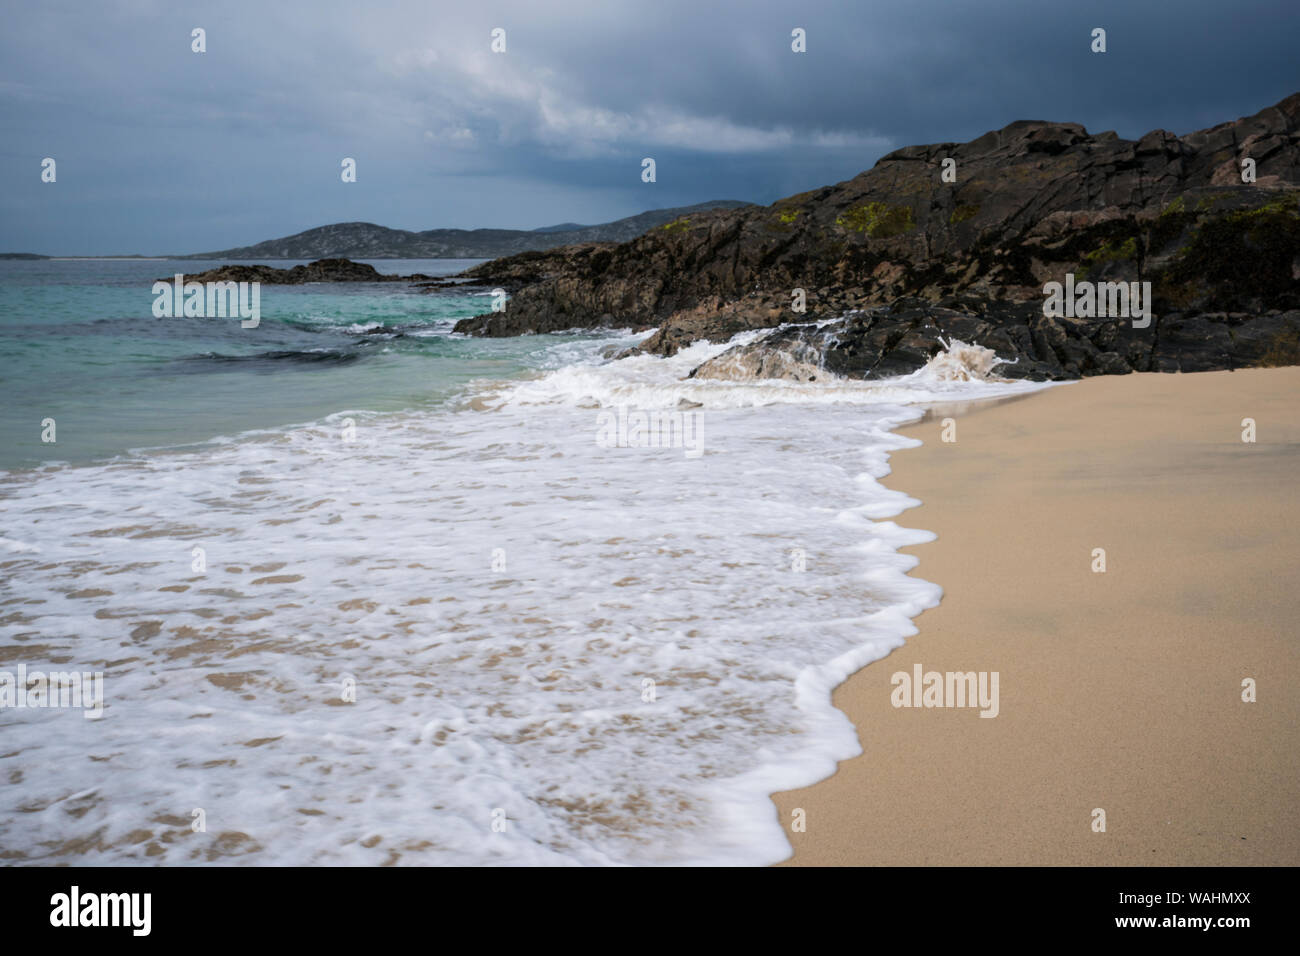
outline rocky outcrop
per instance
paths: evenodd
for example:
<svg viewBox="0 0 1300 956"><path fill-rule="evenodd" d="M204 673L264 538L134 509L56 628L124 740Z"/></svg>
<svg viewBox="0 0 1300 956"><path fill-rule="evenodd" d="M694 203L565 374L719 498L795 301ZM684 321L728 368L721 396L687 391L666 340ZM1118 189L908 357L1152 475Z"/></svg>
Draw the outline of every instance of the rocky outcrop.
<svg viewBox="0 0 1300 956"><path fill-rule="evenodd" d="M1129 320L1088 320L1045 317L1038 306L1007 303L950 308L912 299L900 299L886 307L854 312L829 322L784 325L751 342L733 347L692 370L691 377L725 379L776 378L808 382L840 376L854 378L895 376L915 372L952 342L975 343L996 352L995 375L1011 379L1056 380L1139 371L1200 371L1300 363L1300 310L1255 316L1240 313L1168 314L1147 330L1135 330Z"/></svg>
<svg viewBox="0 0 1300 956"><path fill-rule="evenodd" d="M665 356L698 339L723 341L740 331L835 320L856 351L823 348L815 367L876 376L909 367L948 334L993 348L1021 374L1050 378L1152 369L1233 367L1293 355L1294 317L1300 306L1300 93L1252 116L1181 137L1159 129L1131 142L1111 133L1090 134L1078 124L1021 121L968 142L909 147L893 152L852 180L757 207L686 215L623 244L587 244L495 260L463 274L476 283L503 287L512 294L507 310L460 321L456 330L488 337L599 326L657 328L641 349ZM1044 284L1064 281L1067 274L1092 282L1151 282L1153 322L1143 330L1114 319L1050 319L1043 316ZM808 330L768 337L750 349L784 348ZM767 369L808 366L804 359L770 358ZM1243 160L1254 162L1255 183L1242 183ZM798 289L804 292L806 312L793 311Z"/></svg>
<svg viewBox="0 0 1300 956"><path fill-rule="evenodd" d="M289 269L279 269L264 265L227 265L200 273L185 275L186 281L203 282L232 281L259 282L265 284L286 284L290 285L317 282L409 282L432 279L429 275L417 274L404 276L380 274L373 266L339 258L319 260L305 265L297 265ZM157 281L171 282L174 277L166 277Z"/></svg>

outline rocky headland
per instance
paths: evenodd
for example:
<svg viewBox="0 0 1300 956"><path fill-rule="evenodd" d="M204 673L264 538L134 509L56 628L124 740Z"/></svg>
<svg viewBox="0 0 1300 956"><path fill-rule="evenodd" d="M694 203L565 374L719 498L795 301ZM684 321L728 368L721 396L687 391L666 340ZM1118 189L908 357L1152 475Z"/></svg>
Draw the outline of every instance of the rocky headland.
<svg viewBox="0 0 1300 956"><path fill-rule="evenodd" d="M345 258L328 258L286 269L280 269L264 265L226 265L200 273L184 275L187 282L259 282L265 284L293 285L315 282L400 282L435 281L430 276L418 273L404 276L382 274L368 264L354 262ZM175 277L165 277L157 281L170 282Z"/></svg>
<svg viewBox="0 0 1300 956"><path fill-rule="evenodd" d="M673 220L625 243L586 243L494 260L465 272L460 279L512 293L506 310L459 321L457 332L501 336L595 327L656 329L640 349L664 356L702 338L719 343L744 330L773 329L773 333L716 357L693 371L696 376L793 378L890 376L918 369L951 338L992 348L1002 361L997 374L1034 379L1061 379L1136 371L1189 371L1300 363L1300 92L1257 114L1183 136L1157 129L1134 141L1069 123L1019 121L966 143L944 143L898 149L852 180L782 199L769 206L705 211ZM1067 277L1090 283L1150 283L1150 322L1139 328L1128 316L1100 315L1078 318L1044 315L1045 285ZM804 291L805 311L796 311L797 289Z"/></svg>

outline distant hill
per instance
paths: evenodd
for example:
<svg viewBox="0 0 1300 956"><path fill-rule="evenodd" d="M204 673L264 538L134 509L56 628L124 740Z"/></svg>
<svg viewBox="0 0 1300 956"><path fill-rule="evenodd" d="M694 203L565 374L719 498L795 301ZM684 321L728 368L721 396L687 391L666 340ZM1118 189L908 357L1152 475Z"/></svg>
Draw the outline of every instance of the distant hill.
<svg viewBox="0 0 1300 956"><path fill-rule="evenodd" d="M31 253L0 253L0 260L44 260L49 258L48 256Z"/></svg>
<svg viewBox="0 0 1300 956"><path fill-rule="evenodd" d="M542 233L550 233L571 231L583 229L588 227L582 224L574 223L565 223L556 225L536 228L531 232Z"/></svg>
<svg viewBox="0 0 1300 956"><path fill-rule="evenodd" d="M287 237L264 241L254 245L176 257L184 259L208 259L237 260L350 258L357 259L406 258L491 258L585 242L624 242L685 215L716 209L735 209L752 205L741 201L719 200L686 207L653 210L605 224L586 226L570 223L533 230L477 229L437 229L420 232L391 229L371 223L339 223L315 228Z"/></svg>

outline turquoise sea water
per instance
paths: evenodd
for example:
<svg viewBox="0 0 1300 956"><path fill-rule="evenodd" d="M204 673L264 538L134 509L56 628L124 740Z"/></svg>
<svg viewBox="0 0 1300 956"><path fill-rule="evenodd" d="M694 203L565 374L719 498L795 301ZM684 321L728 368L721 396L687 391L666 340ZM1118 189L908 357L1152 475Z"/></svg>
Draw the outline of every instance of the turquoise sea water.
<svg viewBox="0 0 1300 956"><path fill-rule="evenodd" d="M25 468L51 461L80 463L112 457L134 449L180 446L244 432L312 421L340 411L399 411L444 403L475 379L510 379L540 365L554 336L481 341L449 334L456 319L487 311L489 299L460 290L420 293L405 284L320 284L261 287L261 324L255 329L242 329L237 319L153 318L152 282L178 273L194 274L223 263L204 261L134 260L0 261L0 468ZM370 263L385 274L453 275L481 260L376 260ZM42 421L54 418L56 443L42 442ZM274 262L285 269L296 262Z"/></svg>
<svg viewBox="0 0 1300 956"><path fill-rule="evenodd" d="M917 373L890 380L705 379L690 373L729 345L699 341L673 355L608 358L644 336L617 331L481 340L451 335L453 320L487 308L486 289L420 294L402 284L263 286L259 327L243 330L237 319L154 319L152 281L212 262L0 262L0 681L25 689L33 672L91 674L96 701L53 707L51 695L0 705L0 858L10 863L336 865L768 864L791 852L769 793L807 786L859 751L855 729L831 701L832 687L915 632L910 618L939 601L940 588L910 574L918 559L899 550L934 537L891 520L918 502L884 483L892 451L916 443L891 432L926 404L1020 394L1043 386L987 379L985 351L957 342ZM603 419L649 409L683 427L609 442ZM389 261L374 264L389 272L455 273L468 263ZM56 419L57 443L41 443L42 419ZM204 811L207 830L190 828L194 810Z"/></svg>

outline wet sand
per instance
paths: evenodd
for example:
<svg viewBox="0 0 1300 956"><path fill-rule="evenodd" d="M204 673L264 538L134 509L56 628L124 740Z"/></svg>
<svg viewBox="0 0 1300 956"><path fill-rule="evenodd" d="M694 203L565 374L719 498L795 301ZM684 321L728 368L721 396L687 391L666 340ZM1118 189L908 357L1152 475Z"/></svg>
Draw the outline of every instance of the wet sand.
<svg viewBox="0 0 1300 956"><path fill-rule="evenodd" d="M894 520L936 532L939 540L909 549L921 562L912 573L944 587L943 603L915 619L921 633L838 688L834 700L856 725L864 752L823 782L773 797L800 865L1071 864L1178 865L1300 864L1300 546L1300 414L1300 367L1181 375L1149 374L1094 378L1000 405L939 411L955 420L956 442L942 442L939 413L903 431L925 445L894 454L886 484L924 501ZM982 719L976 707L893 707L891 675L922 671L999 673L999 713ZM806 832L789 832L794 808L806 811ZM1255 419L1256 442L1242 442L1243 418ZM1256 681L1256 702L1242 701L1246 678ZM1105 551L1105 572L1094 571L1098 547ZM1105 811L1105 832L1095 831L1098 809Z"/></svg>

